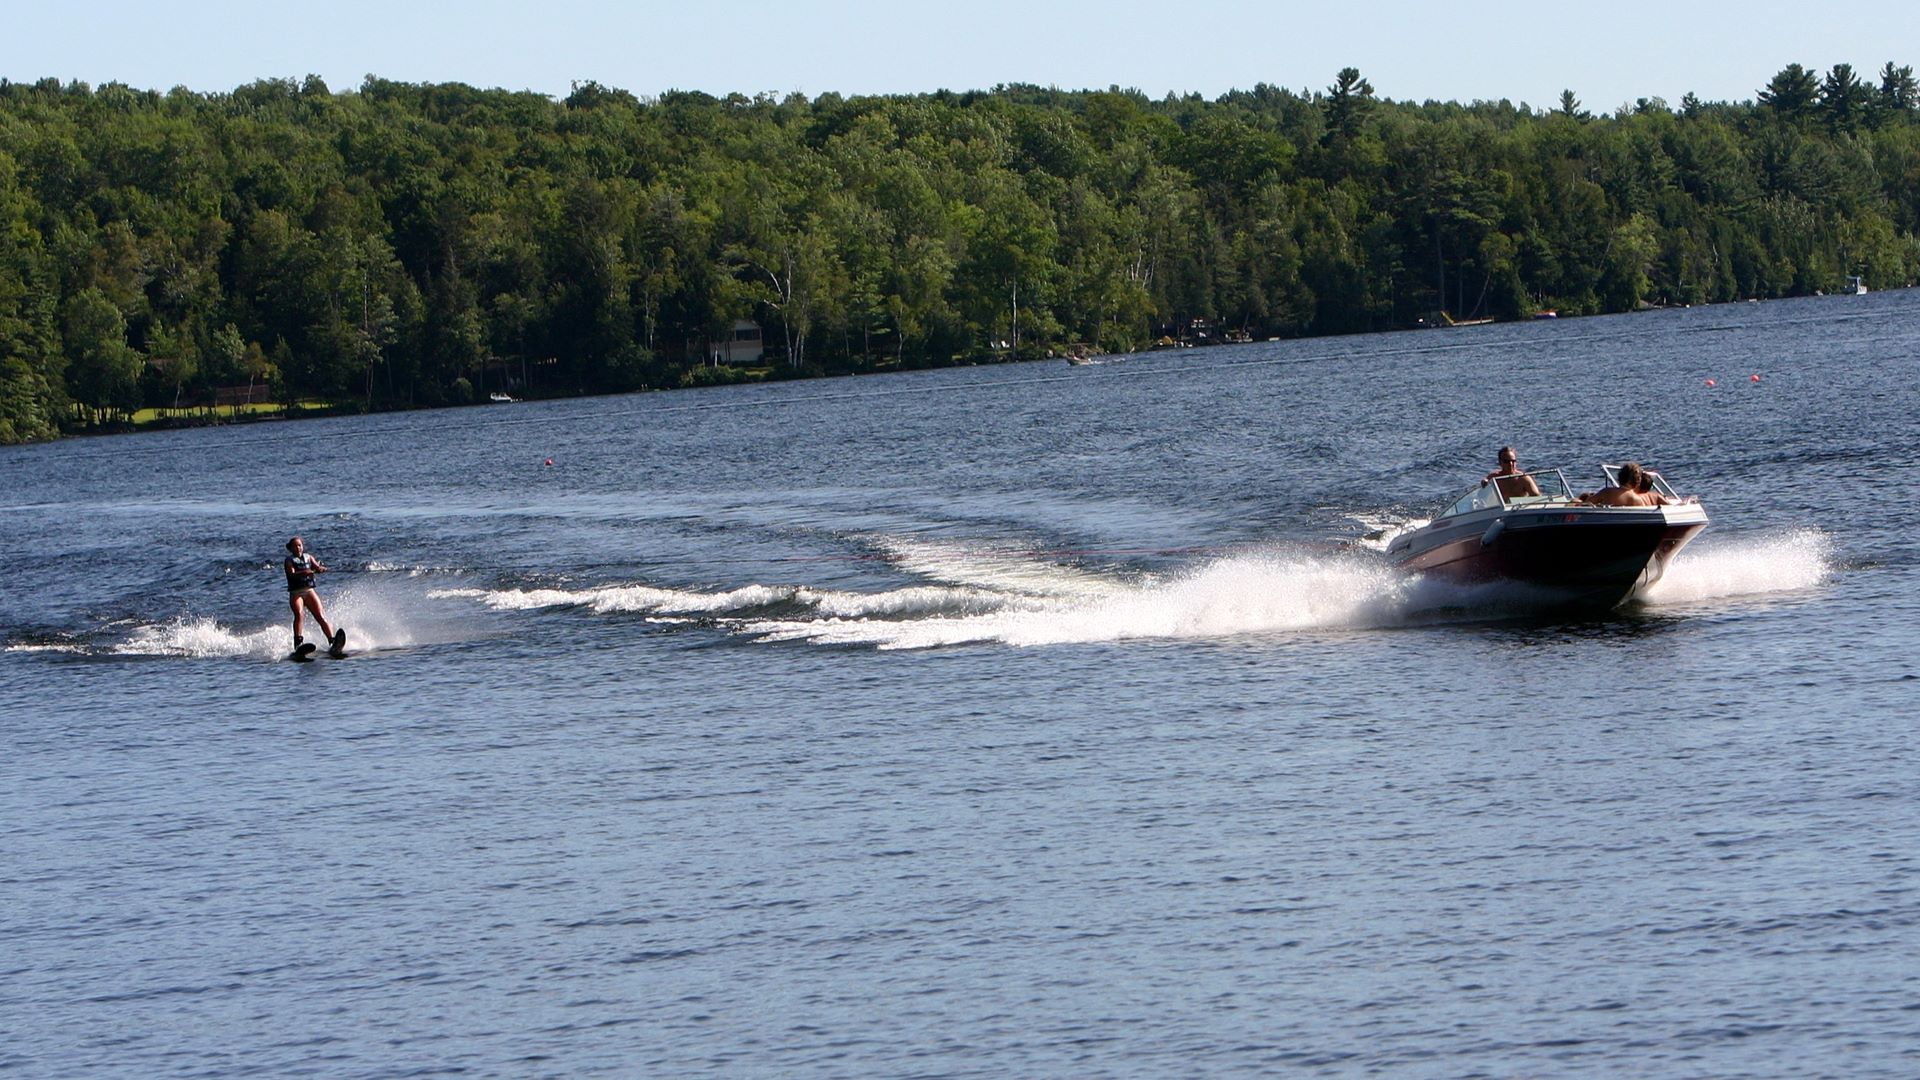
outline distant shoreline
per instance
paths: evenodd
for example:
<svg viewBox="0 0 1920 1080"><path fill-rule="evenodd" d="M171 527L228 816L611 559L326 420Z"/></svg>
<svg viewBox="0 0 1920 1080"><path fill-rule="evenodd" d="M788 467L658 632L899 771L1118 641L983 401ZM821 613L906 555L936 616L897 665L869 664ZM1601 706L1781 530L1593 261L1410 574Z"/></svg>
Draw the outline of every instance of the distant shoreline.
<svg viewBox="0 0 1920 1080"><path fill-rule="evenodd" d="M1261 85L1214 99L1010 85L992 91L872 97L668 94L650 100L588 81L564 98L372 78L338 94L319 80L263 80L220 94L0 82L0 444L134 425L160 407L282 400L327 402L332 412L381 412L482 402L497 394L536 399L1198 345L1476 324L1905 286L1920 278L1920 176L1896 169L1920 140L1920 97L1910 68L1887 63L1877 86L1840 64L1823 75L1789 64L1750 103L1644 100L1605 116L1589 113L1569 91L1550 111L1498 102L1416 104L1379 99L1357 69L1343 68L1322 92Z"/></svg>

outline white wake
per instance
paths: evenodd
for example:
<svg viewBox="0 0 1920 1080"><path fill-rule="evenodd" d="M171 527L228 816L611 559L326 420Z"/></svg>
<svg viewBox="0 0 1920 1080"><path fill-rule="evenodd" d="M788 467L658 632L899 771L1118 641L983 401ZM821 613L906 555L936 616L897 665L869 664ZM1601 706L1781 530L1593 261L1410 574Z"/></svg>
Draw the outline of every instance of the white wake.
<svg viewBox="0 0 1920 1080"><path fill-rule="evenodd" d="M1677 605L1720 599L1790 592L1814 587L1827 579L1833 571L1833 545L1831 539L1817 530L1804 529L1783 533L1739 538L1724 544L1701 545L1698 541L1687 547L1672 563L1661 580L1643 593L1640 599L1650 605Z"/></svg>
<svg viewBox="0 0 1920 1080"><path fill-rule="evenodd" d="M899 588L867 592L757 583L710 591L627 583L572 589L442 589L430 596L467 599L504 613L571 606L596 613L638 613L663 622L697 621L762 641L918 649L972 643L1030 646L1150 639L1197 639L1338 629L1365 629L1535 613L1508 605L1498 587L1457 586L1392 569L1367 543L1337 554L1278 547L1208 558L1179 573L1126 575L1098 572L988 545L891 541L884 544L894 565L922 580ZM1809 530L1689 547L1641 602L1654 608L1788 592L1817 585L1832 573L1831 543L1824 535Z"/></svg>
<svg viewBox="0 0 1920 1080"><path fill-rule="evenodd" d="M347 629L349 654L471 639L472 626L452 612L437 612L420 604L418 586L397 588L381 580L363 579L325 591L325 606L330 622ZM185 615L160 622L133 626L122 639L91 650L126 657L153 656L191 658L245 657L263 659L283 659L292 649L291 611L282 602L274 605L281 617L271 622L230 625L212 617ZM309 614L305 627L306 637L325 649L321 630Z"/></svg>
<svg viewBox="0 0 1920 1080"><path fill-rule="evenodd" d="M869 645L884 649L924 648L973 642L997 642L1023 646L1147 639L1211 638L1320 628L1369 626L1394 621L1404 605L1412 580L1385 567L1336 558L1275 553L1231 556L1211 561L1182 574L1124 585L1117 582L1093 595L1025 596L994 611L906 620L848 618L745 620L739 630L767 640Z"/></svg>

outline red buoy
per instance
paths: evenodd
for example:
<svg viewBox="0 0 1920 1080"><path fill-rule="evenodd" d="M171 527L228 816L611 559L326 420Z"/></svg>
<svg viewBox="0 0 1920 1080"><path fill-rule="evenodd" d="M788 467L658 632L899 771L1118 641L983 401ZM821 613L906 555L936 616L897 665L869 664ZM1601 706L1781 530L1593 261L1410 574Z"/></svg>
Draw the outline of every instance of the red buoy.
<svg viewBox="0 0 1920 1080"><path fill-rule="evenodd" d="M1710 388L1716 386L1716 381L1711 378L1705 379L1705 386Z"/></svg>
<svg viewBox="0 0 1920 1080"><path fill-rule="evenodd" d="M1761 381L1761 376L1757 373L1751 375L1751 381L1756 383Z"/></svg>

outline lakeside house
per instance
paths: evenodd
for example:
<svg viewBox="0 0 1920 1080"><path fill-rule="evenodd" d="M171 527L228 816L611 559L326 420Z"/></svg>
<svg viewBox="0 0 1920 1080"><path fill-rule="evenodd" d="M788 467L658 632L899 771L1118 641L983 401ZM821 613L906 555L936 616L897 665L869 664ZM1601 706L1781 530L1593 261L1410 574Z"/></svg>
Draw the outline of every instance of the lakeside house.
<svg viewBox="0 0 1920 1080"><path fill-rule="evenodd" d="M209 397L203 397L200 403L210 404L213 408L246 406L271 402L267 382L263 380L244 384L214 387Z"/></svg>
<svg viewBox="0 0 1920 1080"><path fill-rule="evenodd" d="M724 341L707 341L707 357L712 364L740 367L760 365L765 354L762 328L756 321L740 319L733 322L730 337Z"/></svg>

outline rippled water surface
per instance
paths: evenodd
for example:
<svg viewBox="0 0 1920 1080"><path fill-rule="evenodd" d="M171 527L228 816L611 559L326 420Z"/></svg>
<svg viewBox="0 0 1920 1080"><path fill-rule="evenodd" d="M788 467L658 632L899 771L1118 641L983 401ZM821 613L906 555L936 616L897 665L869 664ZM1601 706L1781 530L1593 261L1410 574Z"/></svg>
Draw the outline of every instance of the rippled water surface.
<svg viewBox="0 0 1920 1080"><path fill-rule="evenodd" d="M0 451L0 1070L22 1076L497 1075L1017 1076L1021 1075L1912 1076L1920 1073L1920 830L1911 719L1920 711L1920 596L1915 545L1920 293L1889 293L1601 318L973 369L94 439ZM1384 540L1473 483L1503 442L1591 487L1600 461L1644 460L1705 502L1714 520L1647 601L1603 618L1504 617L1383 564ZM356 647L349 659L290 664L279 546L295 531L333 568L321 590Z"/></svg>

